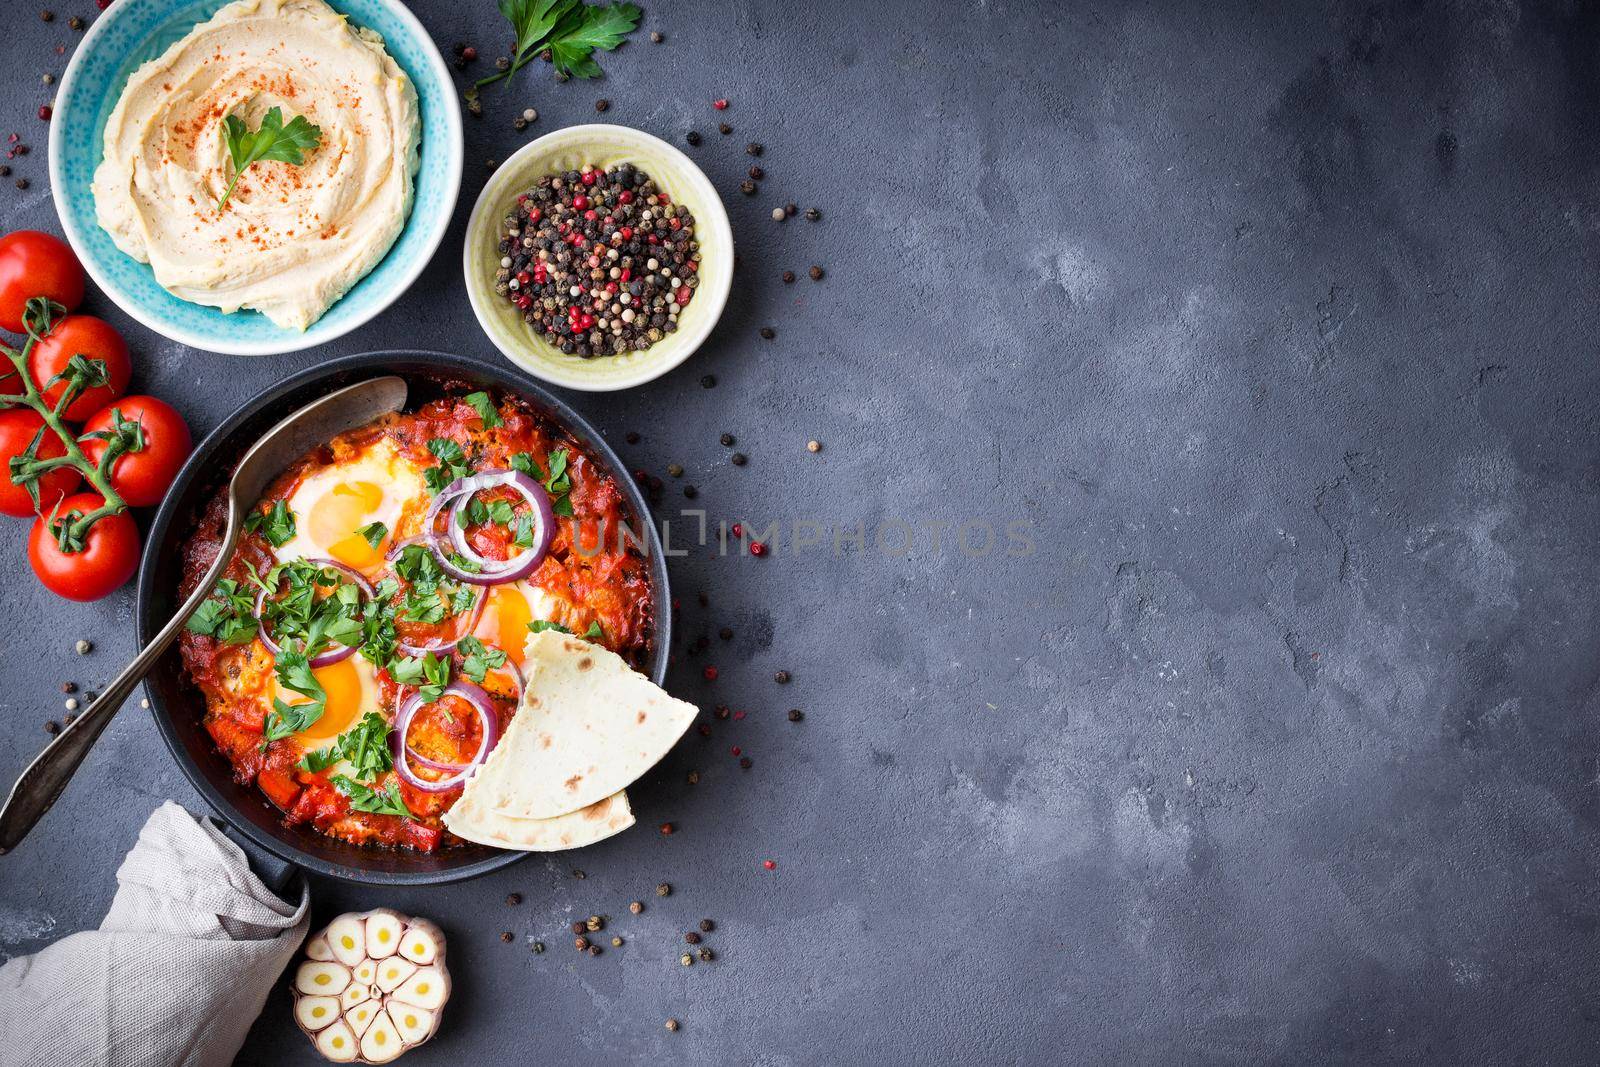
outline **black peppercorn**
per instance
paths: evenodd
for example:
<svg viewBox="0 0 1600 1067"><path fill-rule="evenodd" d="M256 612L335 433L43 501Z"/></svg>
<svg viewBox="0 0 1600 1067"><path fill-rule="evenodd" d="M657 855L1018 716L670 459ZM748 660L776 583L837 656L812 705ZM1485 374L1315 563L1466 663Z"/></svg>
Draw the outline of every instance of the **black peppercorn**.
<svg viewBox="0 0 1600 1067"><path fill-rule="evenodd" d="M760 328L759 334L763 339L772 340L775 336L775 331L772 327L768 326Z"/></svg>
<svg viewBox="0 0 1600 1067"><path fill-rule="evenodd" d="M696 932L690 931L685 934L685 939L686 943L693 945L700 943L701 939L700 935Z"/></svg>
<svg viewBox="0 0 1600 1067"><path fill-rule="evenodd" d="M711 932L715 927L713 921L708 918L700 920L699 929L704 932Z"/></svg>
<svg viewBox="0 0 1600 1067"><path fill-rule="evenodd" d="M635 445L639 443L641 439L640 434L634 431L630 431L625 434L625 441L631 445Z"/></svg>
<svg viewBox="0 0 1600 1067"><path fill-rule="evenodd" d="M788 671L784 670L778 670L774 676L774 681L779 684L787 684L791 677Z"/></svg>
<svg viewBox="0 0 1600 1067"><path fill-rule="evenodd" d="M686 140L689 145L694 146L698 146L701 142L701 135L696 131L691 130L686 135Z"/></svg>
<svg viewBox="0 0 1600 1067"><path fill-rule="evenodd" d="M570 928L573 933L581 935L586 931L587 927L585 923L581 921L575 921L570 924Z"/></svg>
<svg viewBox="0 0 1600 1067"><path fill-rule="evenodd" d="M757 190L756 182L747 179L741 182L740 188L741 192L748 196L753 196Z"/></svg>
<svg viewBox="0 0 1600 1067"><path fill-rule="evenodd" d="M803 720L804 716L803 712L797 708L795 709L791 709L788 713L788 719L792 722L799 722Z"/></svg>
<svg viewBox="0 0 1600 1067"><path fill-rule="evenodd" d="M695 487L691 485L684 486L683 493L684 497L688 499L694 499L697 495L697 491Z"/></svg>
<svg viewBox="0 0 1600 1067"><path fill-rule="evenodd" d="M731 134L732 128L730 124L724 122L719 124L719 133L725 136Z"/></svg>
<svg viewBox="0 0 1600 1067"><path fill-rule="evenodd" d="M518 906L522 901L522 896L518 893L510 893L506 898L506 904L509 906Z"/></svg>
<svg viewBox="0 0 1600 1067"><path fill-rule="evenodd" d="M501 940L506 943L511 943L514 939L514 934L510 931L503 931L501 935Z"/></svg>
<svg viewBox="0 0 1600 1067"><path fill-rule="evenodd" d="M795 281L795 273L786 269L782 274L782 280L785 284L789 284Z"/></svg>
<svg viewBox="0 0 1600 1067"><path fill-rule="evenodd" d="M746 153L753 156L760 156L764 150L764 145L753 142L746 145Z"/></svg>
<svg viewBox="0 0 1600 1067"><path fill-rule="evenodd" d="M661 883L656 888L656 894L660 897L665 897L670 895L672 888L669 883Z"/></svg>
<svg viewBox="0 0 1600 1067"><path fill-rule="evenodd" d="M812 207L805 210L805 218L809 221L818 221L822 217L819 209Z"/></svg>
<svg viewBox="0 0 1600 1067"><path fill-rule="evenodd" d="M719 442L725 447L731 447L735 442L735 437L730 433L725 432L720 435Z"/></svg>
<svg viewBox="0 0 1600 1067"><path fill-rule="evenodd" d="M812 280L821 280L824 276L824 272L823 268L817 265L813 265L809 269L808 273Z"/></svg>
<svg viewBox="0 0 1600 1067"><path fill-rule="evenodd" d="M743 467L747 462L747 457L742 453L735 452L729 457L733 465Z"/></svg>
<svg viewBox="0 0 1600 1067"><path fill-rule="evenodd" d="M595 100L595 110L602 113L608 110L610 106L610 100L603 98Z"/></svg>
<svg viewBox="0 0 1600 1067"><path fill-rule="evenodd" d="M715 387L716 383L716 379L713 375L707 374L701 378L700 383L703 388L710 389Z"/></svg>
<svg viewBox="0 0 1600 1067"><path fill-rule="evenodd" d="M730 628L724 627L719 630L719 637L724 641L733 639L734 631Z"/></svg>
<svg viewBox="0 0 1600 1067"><path fill-rule="evenodd" d="M748 174L751 179L759 180L764 178L764 170L758 165L753 165L748 169Z"/></svg>
<svg viewBox="0 0 1600 1067"><path fill-rule="evenodd" d="M744 770L749 770L752 766L752 761L750 757L746 756L739 759L739 766Z"/></svg>

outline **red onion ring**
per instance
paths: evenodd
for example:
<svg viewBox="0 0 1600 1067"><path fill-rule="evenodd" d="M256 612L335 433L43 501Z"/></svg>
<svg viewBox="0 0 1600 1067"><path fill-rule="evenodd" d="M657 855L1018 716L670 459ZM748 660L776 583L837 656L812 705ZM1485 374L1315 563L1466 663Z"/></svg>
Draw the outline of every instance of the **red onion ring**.
<svg viewBox="0 0 1600 1067"><path fill-rule="evenodd" d="M488 694L479 687L469 682L457 680L446 686L440 698L451 695L461 698L471 705L481 718L482 738L479 748L470 761L445 779L430 781L419 776L410 767L406 758L411 749L407 741L409 730L418 711L428 703L423 700L421 690L416 690L400 704L390 742L396 773L412 787L430 793L442 792L462 784L477 766L483 762L498 740L498 715Z"/></svg>
<svg viewBox="0 0 1600 1067"><path fill-rule="evenodd" d="M456 773L471 767L470 763L464 764L439 761L426 756L407 743L405 751L412 761L420 765L434 770L452 773ZM514 707L520 705L523 689L520 671L509 662L503 666L491 670L502 671L511 676L513 693L510 699Z"/></svg>
<svg viewBox="0 0 1600 1067"><path fill-rule="evenodd" d="M375 595L375 590L365 577L350 567L336 561L324 559L306 559L307 563L336 570L347 577L370 599ZM281 646L270 637L263 613L267 592L263 587L257 594L253 613L258 623L258 636L275 659L280 654ZM357 651L357 646L338 646L311 659L308 664L314 669L328 666L348 658Z"/></svg>
<svg viewBox="0 0 1600 1067"><path fill-rule="evenodd" d="M455 481L437 495L425 519L426 538L442 569L458 581L476 585L502 584L526 578L543 562L554 536L555 518L548 494L542 485L529 474L509 469L497 469L481 472ZM502 486L512 488L528 502L535 517L534 544L509 560L499 561L485 559L472 549L459 522L459 512L477 492ZM454 551L480 568L478 572L469 571L453 563L441 548L436 518L447 507L448 538Z"/></svg>

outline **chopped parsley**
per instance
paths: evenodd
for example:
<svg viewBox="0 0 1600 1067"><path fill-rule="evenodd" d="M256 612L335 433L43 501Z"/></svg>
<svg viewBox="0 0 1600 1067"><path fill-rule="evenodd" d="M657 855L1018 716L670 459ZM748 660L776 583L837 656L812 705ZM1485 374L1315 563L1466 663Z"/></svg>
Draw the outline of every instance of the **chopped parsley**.
<svg viewBox="0 0 1600 1067"><path fill-rule="evenodd" d="M383 789L376 789L355 781L344 775L335 775L330 779L336 788L350 800L351 807L356 811L410 818L412 814L406 806L400 794L398 781L391 779Z"/></svg>
<svg viewBox="0 0 1600 1067"><path fill-rule="evenodd" d="M481 684L485 679L489 670L503 666L507 660L507 654L501 649L486 645L475 637L468 636L461 639L457 647L464 657L461 669L463 675L472 681Z"/></svg>
<svg viewBox="0 0 1600 1067"><path fill-rule="evenodd" d="M376 550L388 535L388 528L383 522L375 521L356 530L367 542L372 549Z"/></svg>
<svg viewBox="0 0 1600 1067"><path fill-rule="evenodd" d="M512 468L523 473L531 474L541 482L551 498L553 513L558 516L572 516L574 512L569 495L572 487L569 470L569 452L565 449L558 449L548 454L550 470L547 475L528 452L520 452L511 456L510 463Z"/></svg>
<svg viewBox="0 0 1600 1067"><path fill-rule="evenodd" d="M527 625L529 630L535 634L547 631L553 631L576 636L569 628L559 623L543 620L532 620ZM584 640L597 641L603 639L603 632L598 622L592 622L583 635Z"/></svg>
<svg viewBox="0 0 1600 1067"><path fill-rule="evenodd" d="M492 429L503 425L503 421L496 408L493 401L487 392L480 391L469 394L464 398L465 402L474 408L480 417L485 429Z"/></svg>
<svg viewBox="0 0 1600 1067"><path fill-rule="evenodd" d="M186 622L186 628L191 632L214 638L225 644L245 644L253 639L258 631L258 624L253 614L254 596L248 589L241 588L240 583L232 579L222 579L216 585L210 598L203 602Z"/></svg>
<svg viewBox="0 0 1600 1067"><path fill-rule="evenodd" d="M463 450L459 444L447 438L432 438L427 443L427 448L439 461L439 466L427 469L424 473L425 480L431 492L438 494L454 482L471 475L472 470Z"/></svg>
<svg viewBox="0 0 1600 1067"><path fill-rule="evenodd" d="M245 521L245 532L259 532L274 547L281 547L294 538L296 531L295 519L286 501L279 499L266 511L255 511Z"/></svg>
<svg viewBox="0 0 1600 1067"><path fill-rule="evenodd" d="M449 684L451 661L448 657L440 658L430 650L421 657L396 657L387 666L389 673L396 683L418 687L424 703L431 703L441 698L445 687Z"/></svg>

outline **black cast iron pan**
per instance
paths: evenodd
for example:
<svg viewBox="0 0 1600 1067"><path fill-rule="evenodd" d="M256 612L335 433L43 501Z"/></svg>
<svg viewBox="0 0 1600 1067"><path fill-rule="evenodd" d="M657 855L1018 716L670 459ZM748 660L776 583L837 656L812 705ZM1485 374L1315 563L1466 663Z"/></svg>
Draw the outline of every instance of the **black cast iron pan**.
<svg viewBox="0 0 1600 1067"><path fill-rule="evenodd" d="M138 641L142 647L169 617L177 605L183 544L204 504L224 488L238 457L266 430L297 408L320 396L369 377L397 373L410 383L408 410L453 389L497 388L518 396L565 428L612 474L634 513L628 518L645 533L656 613L654 643L647 673L658 685L664 680L670 643L671 601L665 562L643 495L611 448L577 413L515 368L443 353L403 350L368 353L335 359L287 379L239 408L197 446L156 515L146 541L138 583L135 614ZM241 785L203 727L204 700L184 673L176 646L157 663L145 681L153 715L166 744L192 784L233 828L249 841L306 870L349 881L388 885L445 883L480 875L517 861L526 854L473 845L426 854L359 847L332 839L306 826L285 827L281 813L251 784Z"/></svg>

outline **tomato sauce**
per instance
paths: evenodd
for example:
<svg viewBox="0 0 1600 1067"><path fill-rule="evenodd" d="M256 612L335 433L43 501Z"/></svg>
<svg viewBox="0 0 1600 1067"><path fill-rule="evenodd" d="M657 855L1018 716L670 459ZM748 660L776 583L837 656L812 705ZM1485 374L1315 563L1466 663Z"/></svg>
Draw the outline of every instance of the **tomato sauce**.
<svg viewBox="0 0 1600 1067"><path fill-rule="evenodd" d="M427 443L441 437L460 445L473 471L509 468L514 455L525 452L547 473L553 453L566 449L572 515L559 517L548 555L527 581L563 604L563 626L580 636L598 623L601 643L639 668L649 661L655 634L649 563L621 527L638 522L612 476L567 433L517 399L502 396L497 402L502 425L487 429L477 409L457 397L431 401L413 413L392 415L336 438L296 462L268 488L256 510L287 500L306 479L385 440L419 472L438 465ZM428 792L399 779L400 794L413 818L353 810L350 801L330 779L333 770L309 771L297 766L306 750L318 746L293 735L261 745L274 693L274 657L258 636L247 644L230 644L186 630L179 640L185 670L207 700L204 725L242 784L254 783L291 824L306 824L332 837L358 844L428 851L461 843L443 828L441 818L462 791ZM414 751L440 762L467 763L482 744L481 721L460 699L448 695L417 712L408 738ZM201 513L183 551L182 594L188 594L216 557L227 510L221 493ZM245 584L278 562L272 546L258 530L243 535L224 576ZM518 684L512 674L521 649L509 650L506 666L491 670L483 682L504 727L514 715ZM488 560L509 558L519 551L506 527L485 522L465 530L473 549ZM380 668L375 673L380 714L392 723L398 706L415 692ZM405 640L455 637L460 622L448 618L440 624L396 624ZM452 677L459 677L463 655L452 652ZM391 770L372 784L380 787L396 776ZM497 498L498 490L479 495L485 503ZM412 510L426 510L431 496Z"/></svg>

